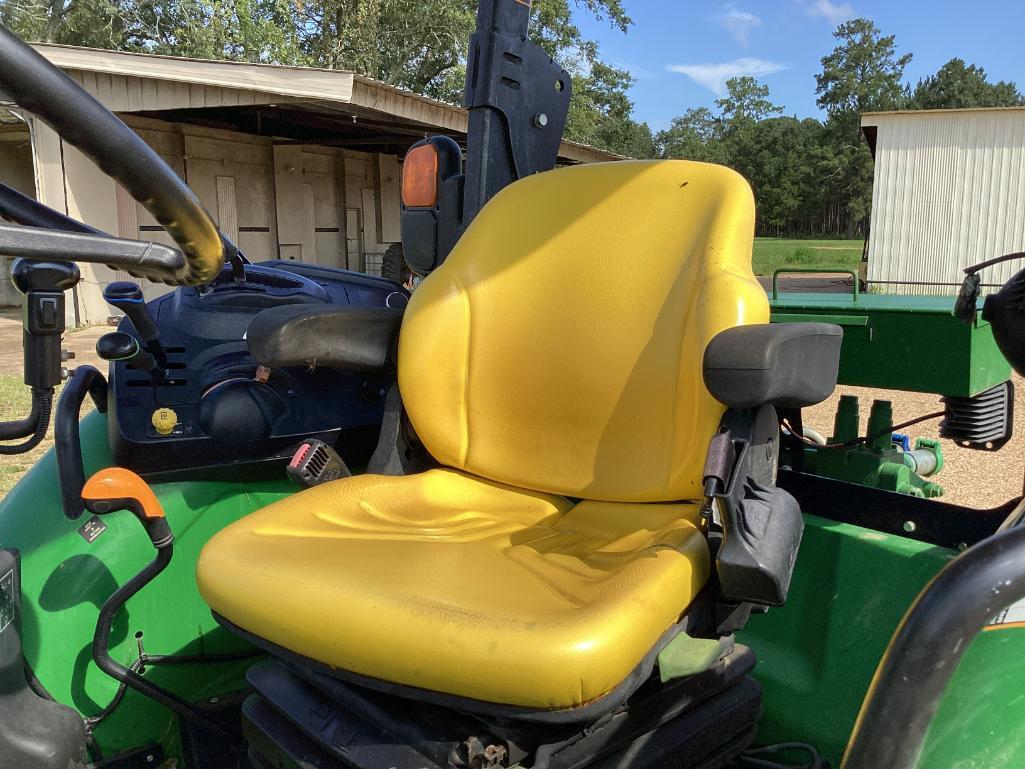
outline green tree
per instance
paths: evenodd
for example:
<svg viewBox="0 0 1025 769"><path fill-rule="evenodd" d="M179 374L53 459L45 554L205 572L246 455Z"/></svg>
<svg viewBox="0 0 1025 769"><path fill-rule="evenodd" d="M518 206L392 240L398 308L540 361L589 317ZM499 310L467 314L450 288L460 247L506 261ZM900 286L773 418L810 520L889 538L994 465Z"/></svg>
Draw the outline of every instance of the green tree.
<svg viewBox="0 0 1025 769"><path fill-rule="evenodd" d="M895 109L904 105L908 97L907 89L903 82L904 69L912 58L912 54L896 55L895 35L883 36L877 26L869 19L859 18L841 23L832 34L839 42L832 52L821 59L822 72L816 76L817 105L826 111L829 117L857 123L862 112Z"/></svg>
<svg viewBox="0 0 1025 769"><path fill-rule="evenodd" d="M731 138L731 165L749 181L754 191L757 204L757 230L760 235L791 236L819 233L826 226L828 201L823 195L823 178L826 136L822 123L812 118L800 120L795 117L772 117L750 124Z"/></svg>
<svg viewBox="0 0 1025 769"><path fill-rule="evenodd" d="M329 68L348 69L412 91L439 96L452 96L447 91L449 83L460 82L467 39L474 28L475 4L468 0L295 0L290 0L291 24L301 56L298 63Z"/></svg>
<svg viewBox="0 0 1025 769"><path fill-rule="evenodd" d="M112 48L125 48L141 31L137 2L133 0L7 0L0 4L0 22L23 38L34 41Z"/></svg>
<svg viewBox="0 0 1025 769"><path fill-rule="evenodd" d="M723 130L721 120L706 107L688 109L684 114L673 119L669 128L658 132L655 139L656 149L659 157L697 160L705 162L724 162L726 158L722 140Z"/></svg>
<svg viewBox="0 0 1025 769"><path fill-rule="evenodd" d="M617 123L611 122L606 124L597 139L598 146L608 150L631 158L642 159L649 159L658 157L655 141L655 137L649 125L645 122L637 122L630 117Z"/></svg>
<svg viewBox="0 0 1025 769"><path fill-rule="evenodd" d="M594 53L586 67L572 78L572 92L565 134L566 138L632 157L645 158L654 156L654 141L649 127L632 120L633 105L626 92L634 80L627 71L613 67L603 62ZM571 60L568 66L572 69L581 69L581 65Z"/></svg>
<svg viewBox="0 0 1025 769"><path fill-rule="evenodd" d="M477 0L0 0L0 21L28 40L197 57L349 69L393 85L451 102L460 102L464 78L467 41L475 26ZM580 9L625 32L631 23L620 0L535 0L531 9L531 36L553 57L568 64L574 83L567 137L626 154L646 156L653 153L650 129L633 121L627 90L633 81L628 73L602 62L595 42L585 39L572 17Z"/></svg>
<svg viewBox="0 0 1025 769"><path fill-rule="evenodd" d="M198 0L142 0L138 7L139 31L124 44L123 48L161 54L211 59L225 58L240 61L263 62L295 61L299 56L294 36L290 32L289 7L286 0L224 0L214 5Z"/></svg>
<svg viewBox="0 0 1025 769"><path fill-rule="evenodd" d="M871 156L860 132L860 115L865 112L903 108L909 99L908 89L903 83L904 70L913 56L909 53L897 55L895 35L884 36L871 20L857 18L840 24L833 33L839 43L830 54L822 58L822 72L816 76L817 104L828 113L826 126L832 150L832 167L829 171L830 195L844 211L842 230L851 237L864 229L870 209L873 165Z"/></svg>
<svg viewBox="0 0 1025 769"><path fill-rule="evenodd" d="M777 115L783 113L783 107L773 104L769 99L769 87L761 84L752 76L733 77L726 81L727 95L723 98L716 100L715 104L720 112L720 119L728 130L735 130L741 127L764 119L772 115Z"/></svg>
<svg viewBox="0 0 1025 769"><path fill-rule="evenodd" d="M990 83L983 68L967 64L961 59L956 57L949 60L934 74L919 81L912 94L910 106L915 109L928 109L1019 106L1025 103L1025 98L1013 82L1002 81Z"/></svg>

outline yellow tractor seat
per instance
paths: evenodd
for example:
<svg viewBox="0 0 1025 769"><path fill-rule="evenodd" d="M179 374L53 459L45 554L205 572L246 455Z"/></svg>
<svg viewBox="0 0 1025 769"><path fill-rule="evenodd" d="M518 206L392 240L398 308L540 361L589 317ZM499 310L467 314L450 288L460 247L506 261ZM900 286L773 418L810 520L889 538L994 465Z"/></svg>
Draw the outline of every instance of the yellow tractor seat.
<svg viewBox="0 0 1025 769"><path fill-rule="evenodd" d="M471 700L541 709L575 708L597 700L622 685L688 611L710 576L709 551L697 511L705 455L726 409L704 385L702 358L712 339L729 328L769 322L768 300L750 270L755 205L743 178L723 167L679 160L582 165L529 177L506 188L485 206L443 264L419 285L405 312L399 339L398 383L409 420L431 457L445 468L405 477L367 476L337 480L278 502L226 528L207 543L198 564L198 588L215 613L241 630L291 653L347 673Z"/></svg>
<svg viewBox="0 0 1025 769"><path fill-rule="evenodd" d="M602 697L627 678L704 585L710 572L708 553L694 504L650 505L585 501L575 505L561 497L515 489L446 468L404 477L362 476L313 488L244 518L205 550L198 568L204 596L231 624L254 630L266 641L343 671L490 702L542 709L569 709Z"/></svg>

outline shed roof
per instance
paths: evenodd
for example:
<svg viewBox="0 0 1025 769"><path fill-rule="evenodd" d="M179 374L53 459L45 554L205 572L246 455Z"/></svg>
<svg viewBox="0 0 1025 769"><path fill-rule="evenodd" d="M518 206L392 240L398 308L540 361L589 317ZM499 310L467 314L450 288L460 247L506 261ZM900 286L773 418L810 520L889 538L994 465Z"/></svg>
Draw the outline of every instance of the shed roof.
<svg viewBox="0 0 1025 769"><path fill-rule="evenodd" d="M216 61L38 43L34 48L55 65L63 69L112 111L132 113L295 140L402 154L407 147L429 132L447 134L460 141L465 140L468 114L462 107L431 99L349 71L225 61ZM571 162L591 162L620 159L619 155L565 140L560 147L560 160Z"/></svg>
<svg viewBox="0 0 1025 769"><path fill-rule="evenodd" d="M934 117L948 118L963 115L967 117L974 117L981 113L992 113L996 114L1019 113L1025 120L1025 106L1016 106L1012 107L988 107L956 108L917 110L896 110L861 113L861 127L864 135L874 156L876 149L877 128L881 123L897 119L928 119Z"/></svg>
<svg viewBox="0 0 1025 769"><path fill-rule="evenodd" d="M998 112L1025 112L1025 106L1011 106L1009 107L987 107L953 108L913 110L893 110L862 113L862 125L878 123L878 118L890 116L913 116L938 114L947 115L959 113Z"/></svg>

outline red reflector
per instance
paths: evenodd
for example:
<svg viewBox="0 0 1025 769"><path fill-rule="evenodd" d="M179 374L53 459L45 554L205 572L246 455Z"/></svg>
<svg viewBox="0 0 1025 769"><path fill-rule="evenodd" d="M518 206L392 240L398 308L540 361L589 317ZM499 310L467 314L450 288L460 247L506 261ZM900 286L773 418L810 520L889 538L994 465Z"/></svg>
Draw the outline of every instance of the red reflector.
<svg viewBox="0 0 1025 769"><path fill-rule="evenodd" d="M295 468L299 466L299 465L309 452L311 448L310 443L303 443L293 457L289 464L290 467Z"/></svg>
<svg viewBox="0 0 1025 769"><path fill-rule="evenodd" d="M403 166L402 189L402 199L405 206L410 207L430 207L434 205L437 199L438 155L433 145L427 144L410 150L406 155Z"/></svg>

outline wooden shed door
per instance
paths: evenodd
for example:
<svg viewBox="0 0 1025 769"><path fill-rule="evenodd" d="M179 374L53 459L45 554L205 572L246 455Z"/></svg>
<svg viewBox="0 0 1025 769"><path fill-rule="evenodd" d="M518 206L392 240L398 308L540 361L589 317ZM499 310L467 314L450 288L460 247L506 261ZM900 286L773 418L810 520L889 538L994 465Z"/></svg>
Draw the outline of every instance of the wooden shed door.
<svg viewBox="0 0 1025 769"><path fill-rule="evenodd" d="M275 195L272 151L268 145L184 135L186 180L215 219L219 228L234 241L251 261L260 261L277 258L277 228L275 220Z"/></svg>
<svg viewBox="0 0 1025 769"><path fill-rule="evenodd" d="M346 266L344 203L338 181L339 174L343 173L341 157L331 149L294 145L276 145L274 149L274 163L280 250L281 258L334 267Z"/></svg>

